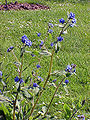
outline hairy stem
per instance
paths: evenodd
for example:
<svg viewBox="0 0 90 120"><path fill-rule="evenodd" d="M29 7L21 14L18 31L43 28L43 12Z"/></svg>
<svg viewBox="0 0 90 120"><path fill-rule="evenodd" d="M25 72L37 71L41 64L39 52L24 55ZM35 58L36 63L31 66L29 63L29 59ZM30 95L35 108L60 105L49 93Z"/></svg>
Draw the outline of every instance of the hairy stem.
<svg viewBox="0 0 90 120"><path fill-rule="evenodd" d="M16 60L19 64L21 64L15 54L13 50L11 51Z"/></svg>
<svg viewBox="0 0 90 120"><path fill-rule="evenodd" d="M45 82L43 86L43 88L40 92L38 97L33 107L32 108L30 115L31 116L37 103L38 103L38 101L43 92L43 90L44 90L48 80L50 77L51 70L52 66L53 57L54 53L54 49L53 49L51 57L50 65L48 75Z"/></svg>
<svg viewBox="0 0 90 120"><path fill-rule="evenodd" d="M15 111L16 105L18 94L20 90L20 84L19 82L19 87L18 87L15 99L13 107L13 120L15 120ZM22 55L21 67L19 75L19 79L21 79L22 70L23 62L23 57ZM17 57L16 56L16 58L17 58Z"/></svg>

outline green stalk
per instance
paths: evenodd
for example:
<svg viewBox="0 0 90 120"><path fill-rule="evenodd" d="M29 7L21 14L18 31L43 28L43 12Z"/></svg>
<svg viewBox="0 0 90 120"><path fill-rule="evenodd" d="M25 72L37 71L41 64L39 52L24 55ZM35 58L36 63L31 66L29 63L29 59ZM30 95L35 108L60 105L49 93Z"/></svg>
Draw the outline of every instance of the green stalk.
<svg viewBox="0 0 90 120"><path fill-rule="evenodd" d="M64 80L66 77L64 77L59 84L56 89L50 102L47 108L47 110L44 115L44 118L47 113L53 100L55 96L57 91L61 84Z"/></svg>
<svg viewBox="0 0 90 120"><path fill-rule="evenodd" d="M15 108L16 108L17 97L18 97L18 94L20 90L20 83L19 83L19 87L18 86L17 93L16 93L15 101L14 101L14 106L13 106L13 120L15 120ZM19 79L21 79L21 74L22 74L22 66L23 66L23 56L22 56L22 61L21 61L21 69L20 68ZM14 52L13 52L14 53ZM14 55L15 55L15 54ZM16 57L17 58L17 57Z"/></svg>
<svg viewBox="0 0 90 120"><path fill-rule="evenodd" d="M19 64L21 64L15 54L13 50L11 51L16 60Z"/></svg>
<svg viewBox="0 0 90 120"><path fill-rule="evenodd" d="M48 80L50 77L50 76L52 65L54 52L54 49L53 49L51 57L50 65L48 75L45 82L43 86L43 88L40 92L38 97L33 107L32 108L29 118L31 116L33 112L35 107L38 102L39 99L42 94L43 90L44 90Z"/></svg>

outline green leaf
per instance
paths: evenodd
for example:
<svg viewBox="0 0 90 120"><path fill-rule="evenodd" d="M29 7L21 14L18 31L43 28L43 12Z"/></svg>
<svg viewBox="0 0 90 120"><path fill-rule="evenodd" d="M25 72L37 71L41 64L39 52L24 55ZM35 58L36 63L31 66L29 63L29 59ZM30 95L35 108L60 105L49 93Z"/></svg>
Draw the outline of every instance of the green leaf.
<svg viewBox="0 0 90 120"><path fill-rule="evenodd" d="M25 90L21 90L23 96L28 99L32 99L32 95L27 92L29 91Z"/></svg>
<svg viewBox="0 0 90 120"><path fill-rule="evenodd" d="M71 111L68 105L66 104L64 104L63 109L64 107L65 115L66 120L68 120L69 119L71 115Z"/></svg>
<svg viewBox="0 0 90 120"><path fill-rule="evenodd" d="M42 109L42 111L45 115L46 110L46 106L43 106Z"/></svg>
<svg viewBox="0 0 90 120"><path fill-rule="evenodd" d="M0 110L3 110L5 114L9 114L9 111L8 110L3 103L2 103L0 107Z"/></svg>
<svg viewBox="0 0 90 120"><path fill-rule="evenodd" d="M6 97L2 95L0 95L0 102L5 102L12 103L12 100L8 97Z"/></svg>
<svg viewBox="0 0 90 120"><path fill-rule="evenodd" d="M37 87L33 89L33 92L35 96L39 91L40 89Z"/></svg>
<svg viewBox="0 0 90 120"><path fill-rule="evenodd" d="M34 49L33 54L37 56L39 53L39 51L35 50Z"/></svg>
<svg viewBox="0 0 90 120"><path fill-rule="evenodd" d="M31 116L30 115L29 120L33 120L33 117Z"/></svg>
<svg viewBox="0 0 90 120"><path fill-rule="evenodd" d="M60 71L56 70L52 73L50 74L53 75L58 76L65 75L66 72L64 71Z"/></svg>
<svg viewBox="0 0 90 120"><path fill-rule="evenodd" d="M51 33L47 33L49 34L49 40L53 39L52 38L52 34Z"/></svg>
<svg viewBox="0 0 90 120"><path fill-rule="evenodd" d="M51 57L51 53L46 50L41 51L39 54L42 55L47 55L45 56L50 55Z"/></svg>
<svg viewBox="0 0 90 120"><path fill-rule="evenodd" d="M55 53L57 53L60 49L61 48L61 44L58 42L55 46Z"/></svg>

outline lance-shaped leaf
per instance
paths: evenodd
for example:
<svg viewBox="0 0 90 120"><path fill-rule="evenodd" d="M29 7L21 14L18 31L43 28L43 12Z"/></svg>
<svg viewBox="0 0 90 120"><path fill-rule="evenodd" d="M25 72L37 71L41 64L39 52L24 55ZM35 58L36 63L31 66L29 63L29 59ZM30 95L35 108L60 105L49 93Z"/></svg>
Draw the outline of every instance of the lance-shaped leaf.
<svg viewBox="0 0 90 120"><path fill-rule="evenodd" d="M65 115L66 120L70 120L69 119L71 115L71 111L68 105L66 104L64 104L63 109L64 107Z"/></svg>
<svg viewBox="0 0 90 120"><path fill-rule="evenodd" d="M41 50L43 51L38 54L43 55L49 56L47 55L51 56L51 53L46 50Z"/></svg>
<svg viewBox="0 0 90 120"><path fill-rule="evenodd" d="M50 74L54 76L59 76L64 75L67 73L64 71L55 70L53 73Z"/></svg>
<svg viewBox="0 0 90 120"><path fill-rule="evenodd" d="M0 102L7 102L12 104L13 103L11 99L2 95L0 95Z"/></svg>
<svg viewBox="0 0 90 120"><path fill-rule="evenodd" d="M28 90L23 89L22 91L21 89L21 92L23 96L24 97L31 100L33 97L30 93L31 92L26 91Z"/></svg>
<svg viewBox="0 0 90 120"><path fill-rule="evenodd" d="M57 26L61 28L65 27L61 24L56 24L53 26Z"/></svg>
<svg viewBox="0 0 90 120"><path fill-rule="evenodd" d="M55 53L56 53L60 50L61 46L62 45L58 42L57 44L56 42L55 49Z"/></svg>

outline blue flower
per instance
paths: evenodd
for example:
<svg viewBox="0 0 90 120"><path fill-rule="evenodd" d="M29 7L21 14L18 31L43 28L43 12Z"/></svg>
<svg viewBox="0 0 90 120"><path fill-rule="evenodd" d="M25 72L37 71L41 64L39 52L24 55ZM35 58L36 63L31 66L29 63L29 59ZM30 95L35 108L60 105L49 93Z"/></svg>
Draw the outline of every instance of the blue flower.
<svg viewBox="0 0 90 120"><path fill-rule="evenodd" d="M25 43L25 41L29 40L26 35L23 35L22 38L22 42Z"/></svg>
<svg viewBox="0 0 90 120"><path fill-rule="evenodd" d="M33 57L36 55L32 54L30 55Z"/></svg>
<svg viewBox="0 0 90 120"><path fill-rule="evenodd" d="M71 71L72 69L71 65L67 65L66 69L64 70L67 71Z"/></svg>
<svg viewBox="0 0 90 120"><path fill-rule="evenodd" d="M11 47L7 49L7 52L10 52L14 47L12 45Z"/></svg>
<svg viewBox="0 0 90 120"><path fill-rule="evenodd" d="M57 41L61 41L60 42L64 39L60 36L56 38L59 40Z"/></svg>
<svg viewBox="0 0 90 120"><path fill-rule="evenodd" d="M51 23L47 24L51 27L53 27L53 24Z"/></svg>
<svg viewBox="0 0 90 120"><path fill-rule="evenodd" d="M16 76L14 80L16 81L14 82L18 82L19 80L18 76Z"/></svg>
<svg viewBox="0 0 90 120"><path fill-rule="evenodd" d="M42 47L44 42L42 40L39 46L41 48Z"/></svg>
<svg viewBox="0 0 90 120"><path fill-rule="evenodd" d="M65 83L68 84L69 82L69 80L65 80Z"/></svg>
<svg viewBox="0 0 90 120"><path fill-rule="evenodd" d="M2 78L2 71L0 71L0 78Z"/></svg>
<svg viewBox="0 0 90 120"><path fill-rule="evenodd" d="M73 74L75 74L76 70L75 67L77 66L74 64L70 64L72 65L67 65L66 70L65 68L66 74L67 78L68 77Z"/></svg>
<svg viewBox="0 0 90 120"><path fill-rule="evenodd" d="M65 21L62 17L60 20L59 18L59 23L62 23L62 25Z"/></svg>
<svg viewBox="0 0 90 120"><path fill-rule="evenodd" d="M30 47L32 44L33 43L29 40L27 40L26 39L25 44Z"/></svg>
<svg viewBox="0 0 90 120"><path fill-rule="evenodd" d="M38 68L42 68L41 67L39 64L35 66Z"/></svg>
<svg viewBox="0 0 90 120"><path fill-rule="evenodd" d="M76 23L76 19L74 18L73 17L72 22L70 25L71 27L75 27L74 26Z"/></svg>
<svg viewBox="0 0 90 120"><path fill-rule="evenodd" d="M20 79L20 83L19 81L20 84L24 82L23 79Z"/></svg>
<svg viewBox="0 0 90 120"><path fill-rule="evenodd" d="M76 23L76 19L74 18L72 19L72 23L76 24L74 23Z"/></svg>
<svg viewBox="0 0 90 120"><path fill-rule="evenodd" d="M71 19L75 18L75 14L71 12L70 13L68 18Z"/></svg>
<svg viewBox="0 0 90 120"><path fill-rule="evenodd" d="M1 89L0 88L0 93L2 93Z"/></svg>
<svg viewBox="0 0 90 120"><path fill-rule="evenodd" d="M37 36L40 37L41 35L41 33L37 33Z"/></svg>
<svg viewBox="0 0 90 120"><path fill-rule="evenodd" d="M56 82L56 79L55 79L51 82Z"/></svg>
<svg viewBox="0 0 90 120"><path fill-rule="evenodd" d="M48 32L51 33L54 31L50 29L49 28Z"/></svg>
<svg viewBox="0 0 90 120"><path fill-rule="evenodd" d="M70 27L74 27L74 24L69 24Z"/></svg>
<svg viewBox="0 0 90 120"><path fill-rule="evenodd" d="M49 44L51 45L52 48L54 44L54 43Z"/></svg>
<svg viewBox="0 0 90 120"><path fill-rule="evenodd" d="M43 81L44 79L42 77L38 76L38 80L39 80Z"/></svg>
<svg viewBox="0 0 90 120"><path fill-rule="evenodd" d="M26 35L22 36L22 42L26 44L26 45L30 47L32 44L32 42L28 39Z"/></svg>
<svg viewBox="0 0 90 120"><path fill-rule="evenodd" d="M33 87L37 87L39 85L37 83L33 83Z"/></svg>
<svg viewBox="0 0 90 120"><path fill-rule="evenodd" d="M79 120L81 120L82 117L82 120L85 120L85 116L83 115L78 115L77 117L81 119Z"/></svg>

